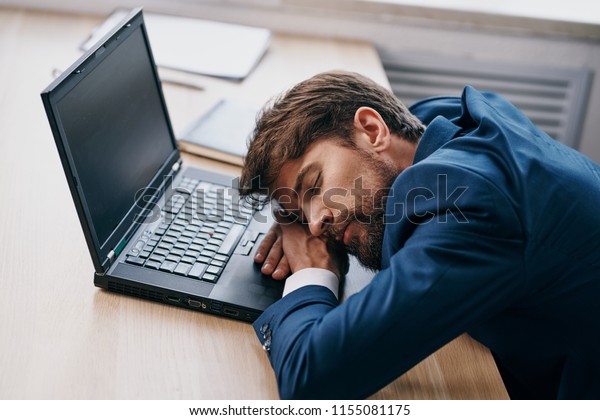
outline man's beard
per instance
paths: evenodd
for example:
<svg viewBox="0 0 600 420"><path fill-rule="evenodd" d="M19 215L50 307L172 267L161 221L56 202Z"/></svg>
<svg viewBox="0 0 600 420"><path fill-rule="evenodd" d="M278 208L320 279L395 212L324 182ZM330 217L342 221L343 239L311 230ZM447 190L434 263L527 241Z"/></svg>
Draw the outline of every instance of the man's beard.
<svg viewBox="0 0 600 420"><path fill-rule="evenodd" d="M359 149L358 151L367 168L367 175L375 180L373 190L370 194L355 197L357 205L352 209L344 209L338 217L339 221L351 222L360 228L359 234L353 235L345 249L350 255L354 255L361 264L366 268L373 271L381 270L381 261L383 240L385 228L385 207L390 188L400 172L390 163L376 159L371 155ZM332 226L328 232L328 237L332 239L340 237L344 232L337 232ZM339 248L339 242L331 245Z"/></svg>
<svg viewBox="0 0 600 420"><path fill-rule="evenodd" d="M366 268L373 271L377 271L381 269L381 264L382 248L385 226L385 222L384 217L385 211L381 209L374 209L370 215L371 216L369 224L361 222L361 228L367 231L365 237L353 236L346 247L348 253L355 256L360 263Z"/></svg>

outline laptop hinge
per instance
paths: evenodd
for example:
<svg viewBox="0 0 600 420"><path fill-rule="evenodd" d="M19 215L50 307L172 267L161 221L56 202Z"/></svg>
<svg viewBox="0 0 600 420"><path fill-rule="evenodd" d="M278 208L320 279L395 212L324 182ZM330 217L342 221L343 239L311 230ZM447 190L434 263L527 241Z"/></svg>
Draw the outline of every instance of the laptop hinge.
<svg viewBox="0 0 600 420"><path fill-rule="evenodd" d="M111 264L114 260L115 256L115 254L114 250L112 250L107 254L107 258Z"/></svg>

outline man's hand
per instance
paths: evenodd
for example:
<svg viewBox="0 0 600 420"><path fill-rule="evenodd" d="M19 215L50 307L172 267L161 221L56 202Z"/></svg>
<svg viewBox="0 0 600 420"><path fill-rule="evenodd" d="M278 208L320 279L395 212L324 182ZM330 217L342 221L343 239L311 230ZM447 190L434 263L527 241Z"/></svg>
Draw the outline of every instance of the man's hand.
<svg viewBox="0 0 600 420"><path fill-rule="evenodd" d="M312 236L306 227L298 223L291 223L275 223L271 228L259 246L255 258L255 262L263 264L261 271L266 275L270 275L276 279L284 279L290 274L308 267L323 268L333 272L339 278L348 271L348 259L345 251L338 249L333 249L324 238Z"/></svg>
<svg viewBox="0 0 600 420"><path fill-rule="evenodd" d="M279 223L274 223L260 244L255 255L254 260L257 263L262 264L261 272L266 275L271 275L274 279L281 280L285 279L290 273L290 267L286 257L283 252L282 239L282 231Z"/></svg>

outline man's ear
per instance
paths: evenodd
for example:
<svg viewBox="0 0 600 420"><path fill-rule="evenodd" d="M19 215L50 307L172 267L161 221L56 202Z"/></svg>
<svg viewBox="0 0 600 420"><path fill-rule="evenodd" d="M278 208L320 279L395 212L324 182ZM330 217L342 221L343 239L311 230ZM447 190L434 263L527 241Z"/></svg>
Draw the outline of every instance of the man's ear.
<svg viewBox="0 0 600 420"><path fill-rule="evenodd" d="M374 151L380 153L386 151L390 146L390 142L391 138L389 128L379 113L371 107L360 107L355 113L353 124L354 124L355 138L357 145Z"/></svg>

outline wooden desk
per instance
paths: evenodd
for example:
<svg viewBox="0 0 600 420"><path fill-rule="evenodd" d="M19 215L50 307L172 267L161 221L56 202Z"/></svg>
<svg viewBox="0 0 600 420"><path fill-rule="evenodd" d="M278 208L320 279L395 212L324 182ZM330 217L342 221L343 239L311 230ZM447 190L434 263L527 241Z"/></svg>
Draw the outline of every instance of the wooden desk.
<svg viewBox="0 0 600 420"><path fill-rule="evenodd" d="M0 9L0 189L1 193L0 224L0 399L91 399L273 399L278 397L274 376L267 359L248 324L106 292L92 285L92 266L39 95L40 91L50 82L53 68L65 69L80 53L78 46L101 19L90 17ZM206 91L196 91L175 87L166 87L166 95L176 132L181 130L220 96L236 98L259 104L278 91L319 71L334 67L360 71L385 84L385 76L372 47L362 43L309 39L277 35L261 66L242 84L204 78ZM467 337L461 337L439 351L372 398L416 399L423 398L503 398L507 396L489 352ZM186 161L230 173L237 173L236 168L187 155Z"/></svg>

